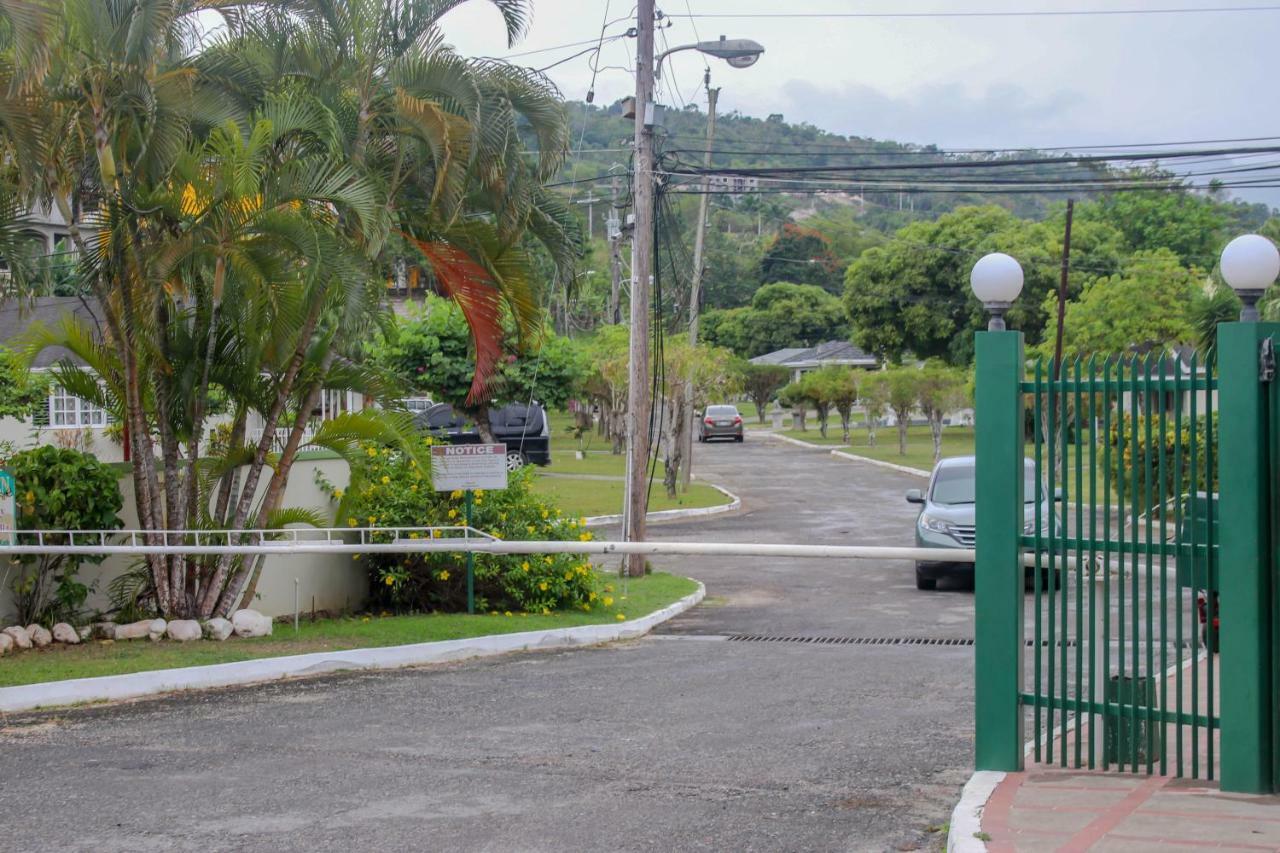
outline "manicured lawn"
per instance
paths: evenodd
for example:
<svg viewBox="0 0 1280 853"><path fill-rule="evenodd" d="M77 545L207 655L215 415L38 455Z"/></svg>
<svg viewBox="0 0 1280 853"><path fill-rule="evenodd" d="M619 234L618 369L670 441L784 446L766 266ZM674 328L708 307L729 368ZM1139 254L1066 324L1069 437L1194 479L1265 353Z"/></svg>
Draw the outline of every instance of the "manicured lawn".
<svg viewBox="0 0 1280 853"><path fill-rule="evenodd" d="M930 429L926 426L908 428L907 452L905 456L899 454L897 427L881 427L877 429L877 446L869 446L865 428L851 432L851 442L846 452L916 468L927 472L932 470L934 464L933 445ZM974 432L972 427L958 427L944 427L942 434L942 457L972 455L974 451Z"/></svg>
<svg viewBox="0 0 1280 853"><path fill-rule="evenodd" d="M535 481L534 490L552 501L569 516L590 516L619 514L622 510L624 482L620 480L594 480L543 477ZM658 473L650 490L649 511L716 506L730 502L722 493L705 484L694 482L686 493L679 494L675 500L668 499Z"/></svg>
<svg viewBox="0 0 1280 853"><path fill-rule="evenodd" d="M538 472L573 475L591 475L625 477L626 458L624 454L612 454L606 450L601 452L593 451L584 452L584 459L576 459L573 451L565 451L554 455L550 466L536 468ZM663 467L660 461L658 477L662 476Z"/></svg>
<svg viewBox="0 0 1280 853"><path fill-rule="evenodd" d="M817 445L836 447L845 447L841 430L838 425L829 425L826 438L823 438L815 422L811 422L810 428L804 431L798 430L786 430L779 434Z"/></svg>
<svg viewBox="0 0 1280 853"><path fill-rule="evenodd" d="M614 597L613 607L596 606L589 612L563 612L550 615L490 615L440 614L409 616L353 617L302 622L296 636L290 624L275 624L273 637L183 644L141 640L110 643L91 642L76 646L53 645L44 649L9 654L0 660L0 686L7 686L229 662L313 652L387 646L555 628L617 622L618 613L635 620L694 592L696 582L662 572L623 581L612 574L600 573L601 593ZM613 592L603 592L605 583L613 586Z"/></svg>

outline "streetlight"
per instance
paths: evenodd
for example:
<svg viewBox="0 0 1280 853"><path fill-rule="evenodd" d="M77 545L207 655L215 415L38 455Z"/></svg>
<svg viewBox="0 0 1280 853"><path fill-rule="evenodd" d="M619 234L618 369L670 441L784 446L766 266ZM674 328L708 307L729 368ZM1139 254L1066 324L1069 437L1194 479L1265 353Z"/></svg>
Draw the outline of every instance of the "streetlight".
<svg viewBox="0 0 1280 853"><path fill-rule="evenodd" d="M991 316L988 325L988 331L1005 331L1004 314L1021 292L1024 281L1022 268L1014 258L1004 253L991 253L980 259L973 267L970 279L972 291Z"/></svg>
<svg viewBox="0 0 1280 853"><path fill-rule="evenodd" d="M674 47L660 54L655 63L655 78L660 78L662 62L669 55L675 52L686 50L695 50L714 57L722 59L735 68L747 68L754 64L764 51L764 47L752 39L729 39L721 35L718 41L706 41Z"/></svg>
<svg viewBox="0 0 1280 853"><path fill-rule="evenodd" d="M1247 234L1234 239L1226 246L1221 255L1220 267L1222 276L1242 300L1243 306L1239 319L1243 322L1258 322L1257 302L1280 273L1280 252L1269 238L1255 234Z"/></svg>

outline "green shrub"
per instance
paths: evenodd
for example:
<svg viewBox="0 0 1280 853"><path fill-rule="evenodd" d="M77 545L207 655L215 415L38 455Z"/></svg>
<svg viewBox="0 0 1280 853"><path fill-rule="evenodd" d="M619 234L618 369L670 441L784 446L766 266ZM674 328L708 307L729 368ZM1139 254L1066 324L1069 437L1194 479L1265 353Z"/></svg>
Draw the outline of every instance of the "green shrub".
<svg viewBox="0 0 1280 853"><path fill-rule="evenodd" d="M8 469L15 479L15 496L18 530L93 530L116 529L122 525L118 515L123 503L116 473L93 455L47 445L14 454L9 461ZM12 584L19 623L73 621L80 615L90 589L76 578L82 562L100 563L105 557L77 557L62 555L44 555L22 557ZM66 543L67 536L46 536L45 541L51 544Z"/></svg>
<svg viewBox="0 0 1280 853"><path fill-rule="evenodd" d="M1200 416L1194 422L1196 448L1195 471L1192 470L1191 444L1193 423L1189 417L1183 417L1180 432L1175 426L1173 414L1165 414L1165 432L1161 435L1158 416L1118 416L1113 419L1107 440L1110 445L1110 473L1116 494L1126 503L1136 496L1140 504L1145 502L1148 488L1147 467L1149 460L1151 468L1151 502L1160 501L1160 464L1164 464L1163 493L1166 500L1175 497L1175 488L1179 485L1176 468L1181 467L1180 485L1182 493L1206 490L1206 482L1211 483L1210 491L1217 491L1217 469L1215 456L1210 478L1206 476L1209 460L1206 456L1206 417ZM1216 414L1212 419L1215 435L1218 426ZM1148 422L1151 430L1151 446L1147 442Z"/></svg>
<svg viewBox="0 0 1280 853"><path fill-rule="evenodd" d="M339 522L350 526L421 527L464 524L465 496L460 492L445 493L432 490L429 472L406 452L368 446L353 470L349 491L330 490L339 503ZM590 562L584 557L572 555L502 555L477 553L475 557L475 596L478 610L541 613L559 609L592 609L602 603ZM436 553L420 555L364 555L360 559L367 563L372 604L400 611L458 611L466 608L466 561L463 553ZM589 540L591 536L580 519L565 518L560 511L531 491L532 469L526 468L510 475L508 489L475 493L472 527L504 539ZM415 450L426 465L431 439L424 437Z"/></svg>

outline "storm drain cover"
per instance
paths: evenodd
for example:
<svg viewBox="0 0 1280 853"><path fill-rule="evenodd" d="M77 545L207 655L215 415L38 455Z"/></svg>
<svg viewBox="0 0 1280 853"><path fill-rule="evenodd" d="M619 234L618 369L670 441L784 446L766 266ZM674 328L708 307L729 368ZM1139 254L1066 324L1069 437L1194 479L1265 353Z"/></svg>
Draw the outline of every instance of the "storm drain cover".
<svg viewBox="0 0 1280 853"><path fill-rule="evenodd" d="M726 636L729 642L793 643L798 644L827 645L927 646L972 646L974 642L972 638L889 637L841 637L819 636L783 636L738 634Z"/></svg>

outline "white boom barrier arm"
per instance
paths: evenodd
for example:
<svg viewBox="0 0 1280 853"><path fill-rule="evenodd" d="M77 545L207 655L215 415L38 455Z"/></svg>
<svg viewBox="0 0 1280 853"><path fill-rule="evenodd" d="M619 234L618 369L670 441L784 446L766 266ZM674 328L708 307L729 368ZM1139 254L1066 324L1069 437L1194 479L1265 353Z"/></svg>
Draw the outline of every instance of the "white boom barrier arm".
<svg viewBox="0 0 1280 853"><path fill-rule="evenodd" d="M658 555L894 560L960 563L974 563L976 550L862 545L820 545L652 541L632 542L618 541L502 540L470 527L406 528L292 528L283 530L187 531L21 531L4 535L16 538L20 544L0 544L0 557L31 555L227 555L404 554L449 553L622 555L629 554ZM1060 557L1059 565L1075 568L1075 558ZM1035 554L1024 554L1024 564L1035 565ZM378 537L391 537L391 541L369 541Z"/></svg>

